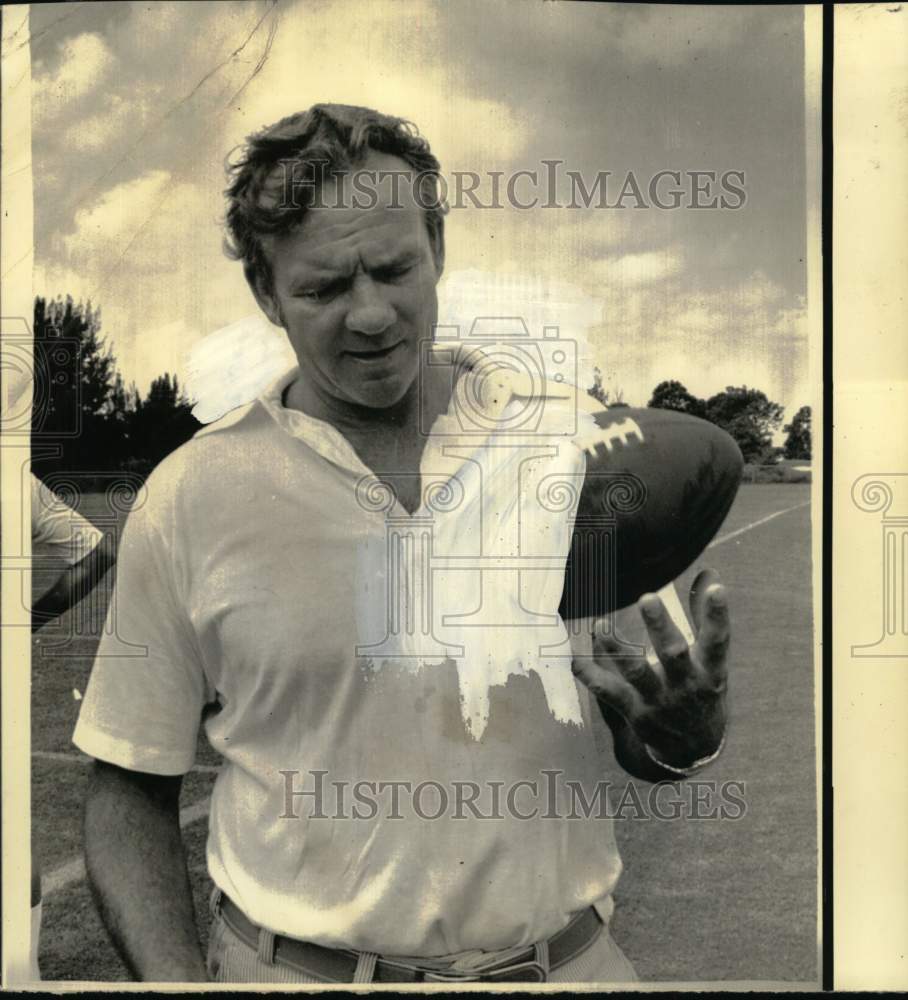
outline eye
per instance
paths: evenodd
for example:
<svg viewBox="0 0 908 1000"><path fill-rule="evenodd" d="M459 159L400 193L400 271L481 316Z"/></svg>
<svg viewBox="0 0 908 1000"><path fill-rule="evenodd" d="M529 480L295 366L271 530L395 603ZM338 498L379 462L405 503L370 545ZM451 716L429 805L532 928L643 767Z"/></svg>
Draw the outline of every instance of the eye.
<svg viewBox="0 0 908 1000"><path fill-rule="evenodd" d="M313 304L323 303L337 296L343 289L344 281L334 281L323 285L310 288L304 288L294 292L294 297Z"/></svg>
<svg viewBox="0 0 908 1000"><path fill-rule="evenodd" d="M383 268L377 272L378 279L386 282L395 280L404 276L412 270L414 265L411 263L406 263Z"/></svg>

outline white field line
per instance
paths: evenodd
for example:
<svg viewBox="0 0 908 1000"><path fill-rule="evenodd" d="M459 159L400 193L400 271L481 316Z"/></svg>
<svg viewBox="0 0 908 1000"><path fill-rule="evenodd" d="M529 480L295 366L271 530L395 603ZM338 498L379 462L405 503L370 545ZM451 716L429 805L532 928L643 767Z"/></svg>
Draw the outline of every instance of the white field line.
<svg viewBox="0 0 908 1000"><path fill-rule="evenodd" d="M59 866L46 875L42 876L42 891L44 896L52 894L85 877L84 861L80 856ZM713 540L707 548L711 548L735 538L778 517L808 505L810 500L791 507L778 511ZM180 810L180 826L184 827L207 816L211 799L206 799ZM84 762L91 758L69 754L35 751L33 756L48 759ZM218 771L216 767L198 765L192 770L207 771Z"/></svg>
<svg viewBox="0 0 908 1000"><path fill-rule="evenodd" d="M742 527L725 535L720 536L713 540L706 548L709 549L735 538L780 516L809 505L810 501L808 500L789 508L777 511L758 520Z"/></svg>

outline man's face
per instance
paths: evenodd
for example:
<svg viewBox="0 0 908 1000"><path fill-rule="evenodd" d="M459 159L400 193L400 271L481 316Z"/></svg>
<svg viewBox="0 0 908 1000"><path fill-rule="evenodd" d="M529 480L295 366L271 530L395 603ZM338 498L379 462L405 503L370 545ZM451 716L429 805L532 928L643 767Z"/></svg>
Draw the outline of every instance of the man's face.
<svg viewBox="0 0 908 1000"><path fill-rule="evenodd" d="M289 234L267 240L266 249L274 277L271 295L256 294L271 321L285 328L300 365L300 378L326 402L345 402L382 410L399 402L413 384L419 370L419 340L431 338L437 318L436 286L441 271L441 248L433 247L426 228L424 212L412 196L410 181L401 178L396 196L390 180L369 187L377 193L375 207L356 208L349 175L326 181L318 201L323 206L310 211L299 228ZM371 154L359 170L407 172L406 162L385 154Z"/></svg>

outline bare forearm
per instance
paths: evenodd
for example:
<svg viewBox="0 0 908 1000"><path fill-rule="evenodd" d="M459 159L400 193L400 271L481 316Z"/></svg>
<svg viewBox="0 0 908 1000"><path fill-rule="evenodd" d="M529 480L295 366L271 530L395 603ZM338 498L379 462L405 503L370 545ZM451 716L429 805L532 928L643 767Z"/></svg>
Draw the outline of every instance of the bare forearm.
<svg viewBox="0 0 908 1000"><path fill-rule="evenodd" d="M73 603L77 603L75 596L75 585L77 581L73 580L74 569L68 569L60 577L55 584L34 603L32 611L32 632L36 631L50 620L63 614Z"/></svg>
<svg viewBox="0 0 908 1000"><path fill-rule="evenodd" d="M178 782L174 794L151 794L117 769L97 763L85 811L85 854L90 883L103 920L121 956L137 979L145 981L206 981L207 976L199 942L178 815Z"/></svg>
<svg viewBox="0 0 908 1000"><path fill-rule="evenodd" d="M106 536L92 552L62 574L51 588L36 601L33 607L32 632L38 631L49 620L62 614L89 594L95 587L114 563L116 554L112 539Z"/></svg>

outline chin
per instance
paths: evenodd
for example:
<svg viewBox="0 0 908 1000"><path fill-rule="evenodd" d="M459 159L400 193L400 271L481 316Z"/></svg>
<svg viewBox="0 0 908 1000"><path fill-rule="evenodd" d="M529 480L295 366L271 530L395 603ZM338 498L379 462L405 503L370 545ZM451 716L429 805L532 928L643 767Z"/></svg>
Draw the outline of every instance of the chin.
<svg viewBox="0 0 908 1000"><path fill-rule="evenodd" d="M371 409L384 410L392 408L400 403L406 395L409 386L396 379L391 384L377 385L371 388L361 386L358 391L353 394L353 399L360 405Z"/></svg>
<svg viewBox="0 0 908 1000"><path fill-rule="evenodd" d="M397 371L382 377L360 382L355 387L351 386L350 398L362 406L379 410L389 409L401 404L416 384L416 371Z"/></svg>

